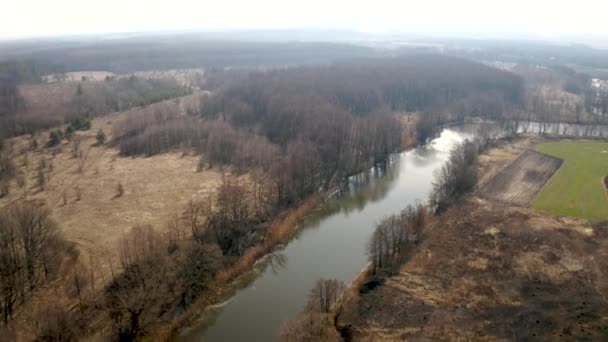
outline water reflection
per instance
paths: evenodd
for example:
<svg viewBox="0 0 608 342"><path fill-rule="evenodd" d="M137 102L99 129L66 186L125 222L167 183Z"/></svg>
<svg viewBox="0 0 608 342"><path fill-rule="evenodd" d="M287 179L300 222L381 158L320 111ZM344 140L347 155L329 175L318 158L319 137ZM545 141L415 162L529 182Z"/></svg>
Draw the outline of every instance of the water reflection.
<svg viewBox="0 0 608 342"><path fill-rule="evenodd" d="M287 256L284 254L280 252L274 252L276 253L272 253L267 257L268 261L267 260L268 265L274 274L278 273L281 269L286 267L287 263Z"/></svg>

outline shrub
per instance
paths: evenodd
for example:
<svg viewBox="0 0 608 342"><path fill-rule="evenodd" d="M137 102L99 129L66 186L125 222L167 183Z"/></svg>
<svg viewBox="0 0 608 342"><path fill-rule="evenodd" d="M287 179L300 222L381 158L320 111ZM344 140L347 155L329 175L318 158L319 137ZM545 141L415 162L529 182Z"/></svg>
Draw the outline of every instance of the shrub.
<svg viewBox="0 0 608 342"><path fill-rule="evenodd" d="M64 135L65 135L66 139L70 139L73 135L75 133L75 129L74 128L71 124L66 127Z"/></svg>
<svg viewBox="0 0 608 342"><path fill-rule="evenodd" d="M74 130L87 130L91 128L91 120L88 116L84 115L74 116L70 121L70 125L67 127L73 127Z"/></svg>
<svg viewBox="0 0 608 342"><path fill-rule="evenodd" d="M49 139L49 146L55 146L60 144L64 137L64 136L63 132L59 129L54 129L50 132Z"/></svg>
<svg viewBox="0 0 608 342"><path fill-rule="evenodd" d="M98 133L97 131L96 140L98 145L102 145L104 144L106 140L106 136L102 129L99 129Z"/></svg>

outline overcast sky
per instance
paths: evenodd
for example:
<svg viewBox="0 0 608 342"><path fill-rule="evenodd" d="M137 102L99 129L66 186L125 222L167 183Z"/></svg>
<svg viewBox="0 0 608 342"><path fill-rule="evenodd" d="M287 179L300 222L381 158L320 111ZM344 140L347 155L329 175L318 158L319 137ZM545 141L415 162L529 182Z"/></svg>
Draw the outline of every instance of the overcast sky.
<svg viewBox="0 0 608 342"><path fill-rule="evenodd" d="M2 6L2 18L0 22L0 38L15 38L51 35L160 30L203 29L219 30L230 29L277 29L300 28L345 29L373 32L402 31L417 32L426 31L452 33L528 33L543 36L594 34L608 36L608 5L606 0L504 0L374 0L370 1L340 0L174 0L159 1L153 0L54 0L4 0Z"/></svg>

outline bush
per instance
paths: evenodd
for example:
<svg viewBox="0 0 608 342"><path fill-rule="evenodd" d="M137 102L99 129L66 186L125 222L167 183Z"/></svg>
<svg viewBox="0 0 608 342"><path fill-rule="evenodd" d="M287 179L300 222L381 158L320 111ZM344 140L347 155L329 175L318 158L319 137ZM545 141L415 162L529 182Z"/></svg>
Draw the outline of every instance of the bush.
<svg viewBox="0 0 608 342"><path fill-rule="evenodd" d="M70 119L70 125L67 127L73 127L74 130L87 130L91 128L91 118L85 115L79 115Z"/></svg>
<svg viewBox="0 0 608 342"><path fill-rule="evenodd" d="M49 146L55 146L60 144L64 137L64 136L63 132L59 129L54 129L50 132L49 139Z"/></svg>
<svg viewBox="0 0 608 342"><path fill-rule="evenodd" d="M97 131L96 140L98 145L102 145L104 144L106 140L106 136L102 129L99 129L98 133Z"/></svg>
<svg viewBox="0 0 608 342"><path fill-rule="evenodd" d="M66 139L69 139L74 135L75 131L74 127L71 124L66 127L65 132L64 134Z"/></svg>

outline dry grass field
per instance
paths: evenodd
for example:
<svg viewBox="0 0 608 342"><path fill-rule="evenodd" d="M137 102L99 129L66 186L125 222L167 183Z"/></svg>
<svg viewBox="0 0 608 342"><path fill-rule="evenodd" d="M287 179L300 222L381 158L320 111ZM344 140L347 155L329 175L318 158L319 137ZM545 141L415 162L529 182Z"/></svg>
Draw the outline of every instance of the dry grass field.
<svg viewBox="0 0 608 342"><path fill-rule="evenodd" d="M30 151L31 137L23 136L14 139L15 162L23 184L18 180L11 182L10 194L0 200L0 207L22 198L44 200L53 211L53 215L67 239L76 243L82 253L94 255L102 268L106 269L109 257L114 257L117 252L116 244L126 231L137 225L150 225L162 232L167 230L169 224L182 217L188 202L193 199L202 199L213 195L222 182L224 176L231 177L230 169L211 169L197 172L198 156L178 151L149 157L129 158L119 157L118 150L107 144L97 147L95 136L101 128L110 139L112 123L138 109L126 112L113 114L93 120L91 130L77 132L70 142L64 141L53 155L53 149L44 147L49 132L42 132L38 137L40 147ZM180 108L185 111L189 103L196 104L195 94L180 99ZM74 141L79 141L80 157L74 157ZM44 164L44 185L40 186L40 163ZM118 184L122 185L124 193L119 195ZM248 180L245 175L238 178L242 181Z"/></svg>
<svg viewBox="0 0 608 342"><path fill-rule="evenodd" d="M580 221L546 218L521 207L507 207L498 203L472 201L453 208L427 231L427 235L415 254L402 268L398 275L389 278L381 285L348 299L339 317L339 325L349 331L353 340L366 341L426 340L519 341L526 340L606 340L608 336L608 229L606 225L592 227Z"/></svg>

